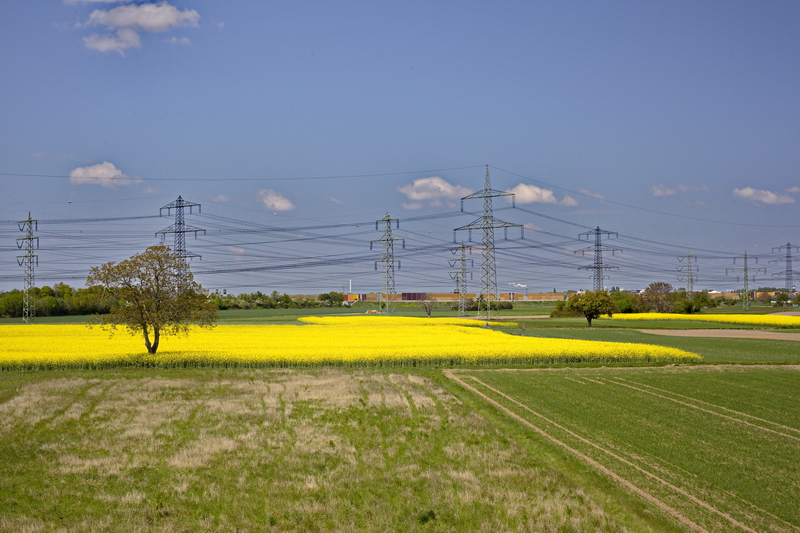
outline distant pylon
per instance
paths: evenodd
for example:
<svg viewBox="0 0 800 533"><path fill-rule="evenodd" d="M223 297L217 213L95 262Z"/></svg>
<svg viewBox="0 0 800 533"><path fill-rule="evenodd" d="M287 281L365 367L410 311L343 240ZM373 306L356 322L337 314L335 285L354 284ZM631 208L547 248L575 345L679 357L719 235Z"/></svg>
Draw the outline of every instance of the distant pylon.
<svg viewBox="0 0 800 533"><path fill-rule="evenodd" d="M740 272L744 279L743 310L749 310L749 300L750 302L749 286L748 282L750 273L752 273L754 282L755 281L755 277L759 271L765 272L765 269L761 267L755 269L755 272L753 272L754 269L748 267L748 259L754 259L757 263L759 258L752 256L748 257L746 250L743 256L734 258L734 262L735 264L737 259L743 259L743 264L742 268L726 268L726 276L729 271L736 273L738 281L739 275Z"/></svg>
<svg viewBox="0 0 800 533"><path fill-rule="evenodd" d="M25 231L26 237L16 239L18 248L25 250L25 254L17 257L17 261L20 266L24 266L23 321L26 324L32 323L35 318L35 302L33 293L33 289L35 285L35 277L34 266L38 266L38 256L34 254L34 241L37 249L39 245L39 238L33 235L34 228L38 231L38 224L37 220L31 218L30 211L27 219L18 222L19 231Z"/></svg>
<svg viewBox="0 0 800 533"><path fill-rule="evenodd" d="M196 238L198 232L206 233L206 230L185 224L184 217L184 209L189 208L191 215L193 207L197 206L200 213L201 204L185 201L180 195L177 200L165 206L160 209L159 216L162 216L163 210L167 210L170 216L171 210L175 209L175 224L156 232L156 236L161 236L161 241L164 242L167 234L174 234L174 245L172 251L183 260L185 266L185 270L188 271L188 260L196 257L202 259L199 254L188 252L186 248L186 241L185 237L186 233L194 233Z"/></svg>
<svg viewBox="0 0 800 533"><path fill-rule="evenodd" d="M467 274L472 272L467 270L467 261L473 262L466 257L466 251L469 247L471 253L471 247L466 246L463 242L458 246L449 248L454 255L460 251L459 259L449 261L450 268L454 268L458 263L460 266L458 270L450 272L451 279L454 279L456 283L456 290L459 294L459 316L467 316Z"/></svg>
<svg viewBox="0 0 800 533"><path fill-rule="evenodd" d="M375 266L376 272L378 263L383 263L383 270L380 305L382 314L387 316L391 314L391 310L395 291L395 262L400 269L400 261L395 259L394 254L394 242L400 240L405 249L405 239L394 237L391 228L391 223L394 221L399 230L399 220L391 217L388 212L384 217L376 222L376 230L379 230L379 224L383 221L383 233L381 238L370 242L370 249L373 250L373 243L378 242L382 243L382 254L381 259L375 261Z"/></svg>
<svg viewBox="0 0 800 533"><path fill-rule="evenodd" d="M596 292L603 290L604 270L617 269L618 267L603 264L602 251L609 251L613 254L617 251L623 251L619 248L602 244L602 238L605 234L608 238L618 237L618 233L605 230L601 230L599 226L593 230L579 234L579 239L588 241L590 236L594 236L594 246L575 251L575 253L580 253L585 256L586 252L593 252L594 256L594 264L578 268L581 270L594 270L593 278L594 280L593 287L593 291Z"/></svg>
<svg viewBox="0 0 800 533"><path fill-rule="evenodd" d="M792 292L796 289L794 288L793 275L796 274L800 274L800 272L793 271L792 262L792 249L796 250L800 250L800 246L788 244L772 248L773 254L776 250L780 252L785 249L786 253L785 258L772 260L769 262L776 264L780 262L785 262L785 270L783 274L785 278L785 288L787 292ZM772 276L780 276L782 273L776 273Z"/></svg>
<svg viewBox="0 0 800 533"><path fill-rule="evenodd" d="M692 265L692 258L698 260L696 256L687 253L686 255L678 256L677 259L681 262L686 258L686 264L677 266L676 269L680 272L685 272L684 277L678 276L679 281L683 281L685 276L687 283L687 294L690 299L693 297L693 291L694 280L698 275L694 272L699 269L697 265Z"/></svg>
<svg viewBox="0 0 800 533"><path fill-rule="evenodd" d="M511 197L513 207L514 203L514 194L508 192L491 189L488 166L486 168L484 189L461 198L461 209L463 213L463 200L476 199L483 199L483 216L468 225L457 228L453 231L468 231L468 240L472 241L471 234L473 230L482 230L481 292L479 296L485 305L485 317L487 324L493 314L499 296L497 287L494 240L494 229L503 228L507 236L507 229L511 227L519 227L522 233L523 225L509 223L493 218L492 197Z"/></svg>

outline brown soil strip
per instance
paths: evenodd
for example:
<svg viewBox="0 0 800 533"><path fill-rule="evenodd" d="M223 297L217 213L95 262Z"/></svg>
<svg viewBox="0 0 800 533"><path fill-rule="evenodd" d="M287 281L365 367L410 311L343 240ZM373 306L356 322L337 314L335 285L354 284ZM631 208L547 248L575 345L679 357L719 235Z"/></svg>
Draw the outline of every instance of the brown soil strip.
<svg viewBox="0 0 800 533"><path fill-rule="evenodd" d="M662 501L632 483L588 456L550 435L526 419L494 400L456 376L450 370L445 370L444 374L448 377L492 404L510 416L549 440L583 460L600 471L616 480L631 491L650 502L682 523L698 531L709 533L708 531ZM475 381L548 421L548 419L539 414L534 412L522 404L487 385L474 377L469 377ZM749 531L755 531L747 527L742 524L742 526ZM596 447L594 443L580 439ZM728 517L735 523L739 525L732 517Z"/></svg>
<svg viewBox="0 0 800 533"><path fill-rule="evenodd" d="M723 418L744 424L751 427L776 434L782 436L800 441L800 437L794 436L761 426L726 415L715 412L711 410L700 407L696 405L669 397L631 385L614 380L607 380L607 382L626 387L667 400Z"/></svg>
<svg viewBox="0 0 800 533"><path fill-rule="evenodd" d="M756 330L711 329L681 330L667 330L639 329L641 333L670 336L695 337L741 338L765 339L774 340L785 340L800 341L800 333L791 333L775 332Z"/></svg>
<svg viewBox="0 0 800 533"><path fill-rule="evenodd" d="M660 388L626 379L625 378L615 377L615 380L623 381L651 389L670 394L695 402L733 413L745 417L776 426L789 431L800 433L800 429L791 427L741 412L708 402Z"/></svg>

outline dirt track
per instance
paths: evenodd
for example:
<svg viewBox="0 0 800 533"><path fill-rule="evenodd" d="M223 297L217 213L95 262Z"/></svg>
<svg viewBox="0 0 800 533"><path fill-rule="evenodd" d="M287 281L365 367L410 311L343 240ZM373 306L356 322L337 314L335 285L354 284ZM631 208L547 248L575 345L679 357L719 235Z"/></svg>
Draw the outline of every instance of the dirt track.
<svg viewBox="0 0 800 533"><path fill-rule="evenodd" d="M695 337L741 338L765 339L774 340L785 340L800 341L800 333L790 333L774 332L755 330L710 329L682 330L665 330L639 329L640 332L650 334L672 336Z"/></svg>

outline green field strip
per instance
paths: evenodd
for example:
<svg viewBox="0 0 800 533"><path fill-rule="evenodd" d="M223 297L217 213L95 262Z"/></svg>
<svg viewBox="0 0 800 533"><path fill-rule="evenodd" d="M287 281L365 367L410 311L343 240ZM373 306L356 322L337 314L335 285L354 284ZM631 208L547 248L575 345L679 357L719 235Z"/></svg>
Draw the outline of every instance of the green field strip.
<svg viewBox="0 0 800 533"><path fill-rule="evenodd" d="M754 426L741 429L739 420L720 419L718 415L635 390L613 390L626 388L603 380L612 369L574 370L566 372L480 372L481 379L488 388L492 385L509 394L508 398L553 424L547 430L568 442L576 437L564 436L563 432L573 429L604 452L617 454L624 462L611 467L643 487L649 487L654 479L640 479L652 476L662 483L673 485L691 501L690 506L702 506L701 499L717 512L750 527L797 531L797 515L792 503L798 488L787 480L797 479L797 447L793 438L775 434L765 439L763 427ZM686 506L656 486L649 489L683 511ZM702 523L706 520L687 509L684 513ZM605 465L604 460L574 444L575 448L583 451ZM613 369L616 373L627 374L634 369ZM780 487L779 494L771 494L771 487ZM519 377L535 375L535 380Z"/></svg>
<svg viewBox="0 0 800 533"><path fill-rule="evenodd" d="M635 390L647 393L716 415L729 420L734 420L746 425L754 427L792 439L800 441L800 430L774 422L701 400L627 379L618 377L607 380L607 382L629 387Z"/></svg>
<svg viewBox="0 0 800 533"><path fill-rule="evenodd" d="M487 385L473 376L469 376L476 388L455 377L462 385L495 405L540 435L586 462L592 467L615 480L628 490L646 500L685 526L696 531L757 531L735 518L705 502L680 487L674 485L626 457L617 450L612 450L586 438L524 405L510 396Z"/></svg>

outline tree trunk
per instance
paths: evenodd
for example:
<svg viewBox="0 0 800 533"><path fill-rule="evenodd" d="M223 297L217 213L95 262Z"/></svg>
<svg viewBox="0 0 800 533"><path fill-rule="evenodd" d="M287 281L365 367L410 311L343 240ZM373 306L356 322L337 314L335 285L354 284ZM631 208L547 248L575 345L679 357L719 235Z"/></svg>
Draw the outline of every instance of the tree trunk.
<svg viewBox="0 0 800 533"><path fill-rule="evenodd" d="M587 318L588 323L588 327L591 327L592 323L592 318L587 316L586 318Z"/></svg>
<svg viewBox="0 0 800 533"><path fill-rule="evenodd" d="M148 354L152 355L156 353L159 345L160 336L160 332L158 327L153 327L153 341L151 342L148 329L145 325L143 328L143 335Z"/></svg>

